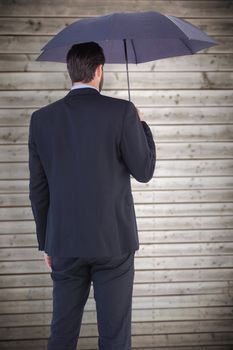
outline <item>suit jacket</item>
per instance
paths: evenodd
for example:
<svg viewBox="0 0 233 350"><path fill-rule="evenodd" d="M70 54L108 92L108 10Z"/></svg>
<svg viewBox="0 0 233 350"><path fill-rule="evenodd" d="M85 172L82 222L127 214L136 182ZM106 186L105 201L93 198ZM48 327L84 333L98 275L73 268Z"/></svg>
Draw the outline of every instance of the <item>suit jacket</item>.
<svg viewBox="0 0 233 350"><path fill-rule="evenodd" d="M151 130L146 122L140 120L135 105L130 101L102 95L98 90L89 87L71 90L62 98L33 112L30 119L28 145L29 155L29 197L36 226L36 232L38 243L38 250L44 250L49 256L78 257L102 257L115 256L134 251L139 249L138 231L130 179L131 175L139 182L147 183L153 176L156 159L156 149Z"/></svg>

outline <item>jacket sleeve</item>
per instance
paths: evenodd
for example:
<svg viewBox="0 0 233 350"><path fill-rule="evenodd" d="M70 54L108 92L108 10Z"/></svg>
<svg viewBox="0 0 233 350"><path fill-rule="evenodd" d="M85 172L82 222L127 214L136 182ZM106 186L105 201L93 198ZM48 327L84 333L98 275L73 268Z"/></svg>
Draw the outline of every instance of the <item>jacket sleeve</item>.
<svg viewBox="0 0 233 350"><path fill-rule="evenodd" d="M123 122L120 146L120 148L123 160L130 173L137 181L146 183L150 181L153 176L156 160L156 147L153 139L153 135L149 126L145 121L141 121L135 106L131 101L127 101L126 111Z"/></svg>
<svg viewBox="0 0 233 350"><path fill-rule="evenodd" d="M42 165L37 149L35 138L35 112L33 112L31 116L29 128L28 148L29 154L29 198L31 202L31 206L36 226L36 232L38 244L38 250L43 251L44 249L47 218L47 214L49 205L49 188L45 172Z"/></svg>

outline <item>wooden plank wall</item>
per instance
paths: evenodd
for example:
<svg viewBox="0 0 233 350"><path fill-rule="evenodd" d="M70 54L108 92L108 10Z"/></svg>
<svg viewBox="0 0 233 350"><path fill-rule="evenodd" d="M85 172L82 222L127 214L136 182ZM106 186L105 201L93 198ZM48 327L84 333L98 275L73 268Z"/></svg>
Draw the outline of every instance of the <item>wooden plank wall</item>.
<svg viewBox="0 0 233 350"><path fill-rule="evenodd" d="M140 250L136 253L133 307L132 341L133 349L162 349L179 350L204 349L219 350L232 349L233 343L233 219L232 215L233 199L233 112L233 1L213 1L101 0L56 0L52 1L42 0L0 0L0 170L0 237L1 241L0 260L0 329L0 349L24 349L45 350L48 337L52 306L52 283L41 252L37 251L34 223L28 197L28 160L27 143L29 117L34 110L63 96L71 86L64 64L34 62L41 47L63 27L77 19L121 11L145 11L153 10L181 17L200 27L221 43L198 54L161 60L130 66L131 99L144 113L145 117L152 129L157 147L157 162L154 177L147 185L132 179L133 192L140 235ZM78 349L97 349L97 330L95 305L92 290L85 309ZM103 94L128 99L125 65L106 65Z"/></svg>

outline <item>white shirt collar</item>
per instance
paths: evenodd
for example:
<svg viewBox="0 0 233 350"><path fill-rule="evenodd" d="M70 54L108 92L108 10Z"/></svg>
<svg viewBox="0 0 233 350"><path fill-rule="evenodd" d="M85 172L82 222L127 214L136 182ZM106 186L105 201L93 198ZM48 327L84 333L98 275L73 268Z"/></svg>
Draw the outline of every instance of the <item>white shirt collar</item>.
<svg viewBox="0 0 233 350"><path fill-rule="evenodd" d="M89 88L93 88L97 90L98 92L99 90L97 88L88 84L75 84L71 87L70 91L71 90L78 88L84 88L88 87Z"/></svg>

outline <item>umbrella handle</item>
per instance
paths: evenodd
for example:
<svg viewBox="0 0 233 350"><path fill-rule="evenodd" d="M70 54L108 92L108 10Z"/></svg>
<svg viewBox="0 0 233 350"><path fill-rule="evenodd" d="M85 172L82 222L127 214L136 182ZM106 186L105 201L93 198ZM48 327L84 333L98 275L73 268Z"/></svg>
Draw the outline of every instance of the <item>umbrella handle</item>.
<svg viewBox="0 0 233 350"><path fill-rule="evenodd" d="M126 63L127 76L128 90L129 102L130 100L130 91L129 78L128 65L128 61L127 50L126 39L123 39L124 43L124 48Z"/></svg>

